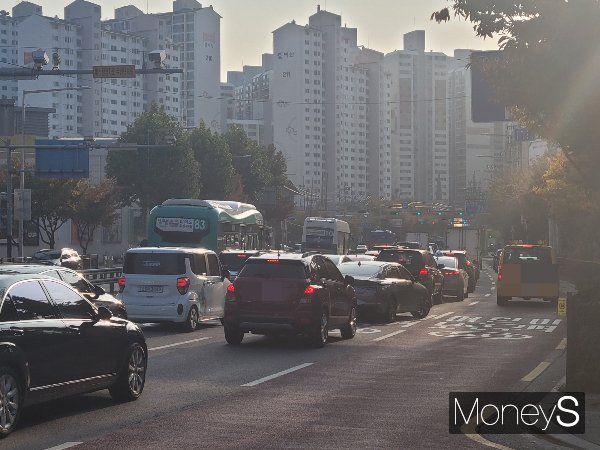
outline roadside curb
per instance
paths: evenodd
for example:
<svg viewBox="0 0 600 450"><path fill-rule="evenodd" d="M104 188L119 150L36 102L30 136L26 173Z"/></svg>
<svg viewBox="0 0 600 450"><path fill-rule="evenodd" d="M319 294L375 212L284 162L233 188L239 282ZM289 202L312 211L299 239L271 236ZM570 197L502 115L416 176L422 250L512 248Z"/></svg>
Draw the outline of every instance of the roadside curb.
<svg viewBox="0 0 600 450"><path fill-rule="evenodd" d="M560 434L560 435L548 433L543 433L546 437L554 441L560 442L562 444L572 447L585 450L600 450L600 445L594 443L584 438L580 437L570 434ZM561 386L565 385L566 379L566 375L552 388L551 392L559 392Z"/></svg>

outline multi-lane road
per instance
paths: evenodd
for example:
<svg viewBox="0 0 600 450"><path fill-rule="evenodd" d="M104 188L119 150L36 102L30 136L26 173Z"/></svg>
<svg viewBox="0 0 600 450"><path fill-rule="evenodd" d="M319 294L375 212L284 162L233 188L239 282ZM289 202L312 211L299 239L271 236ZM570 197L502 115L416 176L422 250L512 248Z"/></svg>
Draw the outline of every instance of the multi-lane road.
<svg viewBox="0 0 600 450"><path fill-rule="evenodd" d="M105 391L33 407L25 412L18 430L0 443L3 449L21 449L74 448L78 449L257 448L554 448L550 441L530 436L469 436L448 434L448 394L452 391L490 391L523 390L544 380L538 390L548 390L560 380L560 373L545 369L564 356L566 325L550 304L541 302L514 302L505 307L496 306L494 274L486 264L475 293L463 302L435 306L425 320L400 315L393 324L362 324L354 340L343 340L333 331L325 349L312 349L296 339L271 339L259 336L247 336L240 347L227 346L220 323L203 324L195 333L182 333L165 326L143 326L150 347L146 389L139 401L115 405Z"/></svg>

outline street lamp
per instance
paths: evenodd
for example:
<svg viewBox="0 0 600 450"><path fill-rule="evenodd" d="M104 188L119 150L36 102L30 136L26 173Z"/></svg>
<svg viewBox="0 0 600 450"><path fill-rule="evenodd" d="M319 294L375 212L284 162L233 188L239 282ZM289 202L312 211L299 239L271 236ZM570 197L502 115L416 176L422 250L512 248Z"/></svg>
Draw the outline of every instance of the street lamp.
<svg viewBox="0 0 600 450"><path fill-rule="evenodd" d="M25 199L24 193L25 177L25 149L24 145L25 125L26 114L25 99L27 94L47 93L51 92L72 91L77 91L89 89L91 88L88 86L80 86L76 87L72 87L48 89L28 90L22 90L22 101L21 108L22 106L21 131L21 142L22 146L21 151L20 188L21 194L21 215L19 219L19 234L20 238L19 249L19 256L24 256L24 221ZM12 195L12 192L8 192L8 195Z"/></svg>

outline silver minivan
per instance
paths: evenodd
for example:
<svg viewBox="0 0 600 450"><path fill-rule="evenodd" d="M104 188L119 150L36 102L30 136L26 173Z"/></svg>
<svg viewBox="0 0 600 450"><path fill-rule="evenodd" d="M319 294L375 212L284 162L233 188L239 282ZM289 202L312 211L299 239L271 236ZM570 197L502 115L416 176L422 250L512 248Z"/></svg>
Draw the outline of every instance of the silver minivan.
<svg viewBox="0 0 600 450"><path fill-rule="evenodd" d="M195 330L199 321L223 318L225 297L229 281L227 271L222 269L216 253L208 249L165 247L141 247L128 250L125 255L122 277L119 280L119 298L125 303L130 320L143 323L156 322L172 322L179 323L188 331Z"/></svg>

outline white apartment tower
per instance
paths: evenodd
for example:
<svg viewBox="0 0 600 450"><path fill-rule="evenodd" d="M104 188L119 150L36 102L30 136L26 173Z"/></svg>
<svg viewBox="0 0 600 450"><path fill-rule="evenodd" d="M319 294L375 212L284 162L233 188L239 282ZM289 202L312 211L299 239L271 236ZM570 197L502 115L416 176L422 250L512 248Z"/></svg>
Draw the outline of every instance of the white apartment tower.
<svg viewBox="0 0 600 450"><path fill-rule="evenodd" d="M13 8L13 17L17 22L16 27L18 31L18 51L19 64L28 65L33 62L29 59L31 52L39 48L44 49L51 58L54 52L58 53L61 57L60 67L66 69L78 69L80 40L80 28L77 24L60 19L43 16L41 7L30 2L22 2ZM45 76L32 81L24 80L18 81L18 103L22 103L23 90L47 90L56 89L56 92L27 94L25 98L26 106L30 105L38 107L54 108L55 112L49 116L49 136L71 137L81 135L84 129L84 124L82 118L82 92L76 91L62 90L78 86L78 76L53 77Z"/></svg>
<svg viewBox="0 0 600 450"><path fill-rule="evenodd" d="M115 10L115 19L107 22L115 29L142 36L146 39L146 51L163 49L168 53L166 67L181 67L185 72L181 75L162 76L153 82L148 80L145 88L148 102L155 100L174 116L178 116L186 126L196 126L202 121L214 131L223 131L221 112L220 53L220 17L211 6L205 7L195 0L174 0L173 11L155 14L145 14L136 7L129 5ZM164 83L163 92L160 84ZM159 96L153 96L157 91Z"/></svg>
<svg viewBox="0 0 600 450"><path fill-rule="evenodd" d="M385 57L386 71L390 73L391 95L392 163L393 181L393 197L397 199L424 201L447 201L449 197L449 130L447 81L448 75L448 59L445 54L432 52L425 54L425 33L421 29L404 35L404 50L392 52Z"/></svg>
<svg viewBox="0 0 600 450"><path fill-rule="evenodd" d="M273 31L273 70L270 88L273 105L273 141L277 149L281 151L286 159L289 179L297 186L303 186L310 195L311 201L320 200L323 190L325 157L324 153L322 72L322 36L319 30L291 22Z"/></svg>
<svg viewBox="0 0 600 450"><path fill-rule="evenodd" d="M0 13L0 67L14 67L19 65L18 52L18 29L16 20L6 11L2 10ZM16 100L18 97L18 82L15 80L0 80L0 99L12 99Z"/></svg>

